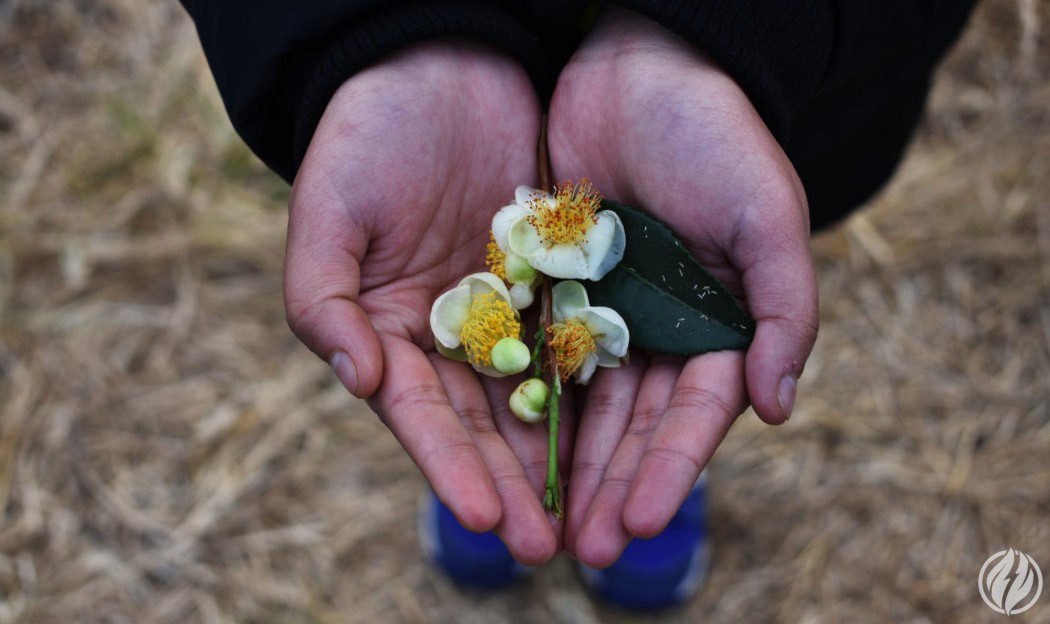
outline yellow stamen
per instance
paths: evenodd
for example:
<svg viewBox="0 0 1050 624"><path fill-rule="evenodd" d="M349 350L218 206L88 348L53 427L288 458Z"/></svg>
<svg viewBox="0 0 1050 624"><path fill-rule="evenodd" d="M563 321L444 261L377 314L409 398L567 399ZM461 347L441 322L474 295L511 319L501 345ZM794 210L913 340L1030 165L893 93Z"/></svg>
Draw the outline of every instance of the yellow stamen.
<svg viewBox="0 0 1050 624"><path fill-rule="evenodd" d="M596 345L594 339L584 325L574 320L566 320L565 322L552 324L549 330L550 334L549 345L553 349L558 369L559 376L563 381L567 381L570 375L578 370L590 354L596 352Z"/></svg>
<svg viewBox="0 0 1050 624"><path fill-rule="evenodd" d="M493 235L490 231L490 241L487 245L486 250L486 264L490 272L494 274L505 282L507 281L506 276L506 255L497 245Z"/></svg>
<svg viewBox="0 0 1050 624"><path fill-rule="evenodd" d="M521 325L515 312L508 303L494 292L476 295L472 299L469 314L460 334L461 342L464 346L469 362L479 366L491 366L491 351L498 341L507 337L521 338Z"/></svg>
<svg viewBox="0 0 1050 624"><path fill-rule="evenodd" d="M555 190L553 207L539 197L531 202L533 214L527 217L528 221L536 230L540 237L548 248L556 244L574 243L578 244L586 241L586 234L592 225L597 223L597 212L600 206L601 196L596 192L588 179L582 179L576 186L567 182L560 184Z"/></svg>

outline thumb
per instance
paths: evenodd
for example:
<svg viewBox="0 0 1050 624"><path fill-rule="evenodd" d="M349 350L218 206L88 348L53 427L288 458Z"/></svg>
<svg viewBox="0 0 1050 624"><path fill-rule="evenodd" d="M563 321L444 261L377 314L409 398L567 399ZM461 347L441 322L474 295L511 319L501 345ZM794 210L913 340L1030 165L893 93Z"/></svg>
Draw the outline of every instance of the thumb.
<svg viewBox="0 0 1050 624"><path fill-rule="evenodd" d="M735 249L736 261L742 272L743 287L750 312L757 322L755 337L746 355L745 368L749 399L757 415L768 424L781 424L790 417L795 402L797 381L809 356L816 338L819 322L817 283L809 246L809 233L803 200L801 210L783 218L771 218L771 211L755 221L757 227L743 235Z"/></svg>
<svg viewBox="0 0 1050 624"><path fill-rule="evenodd" d="M292 189L284 275L284 298L287 321L293 333L312 351L331 365L338 378L352 395L365 399L376 392L382 378L383 358L378 336L367 314L357 303L360 287L360 262L368 246L368 235L342 207L342 202L326 193L327 184L296 184Z"/></svg>

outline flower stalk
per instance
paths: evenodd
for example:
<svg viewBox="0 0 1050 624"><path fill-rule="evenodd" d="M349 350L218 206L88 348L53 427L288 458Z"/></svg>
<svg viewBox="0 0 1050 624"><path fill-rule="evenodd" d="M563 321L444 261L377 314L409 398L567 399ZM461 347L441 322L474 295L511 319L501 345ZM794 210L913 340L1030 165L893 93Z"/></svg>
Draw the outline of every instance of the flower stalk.
<svg viewBox="0 0 1050 624"><path fill-rule="evenodd" d="M544 337L543 341L551 391L548 400L547 408L548 416L548 453L547 472L545 484L544 507L560 519L563 515L560 478L558 463L559 429L560 422L559 415L560 398L562 390L556 355L550 341L550 329L553 322L553 300L551 278L544 276L541 288L541 311L540 322Z"/></svg>
<svg viewBox="0 0 1050 624"><path fill-rule="evenodd" d="M553 309L552 278L543 274L541 288L540 335L542 339L545 358L548 364L549 386L551 390L548 399L547 411L548 437L548 453L547 472L545 484L544 507L559 518L563 517L562 492L558 463L559 429L559 409L561 393L561 383L555 353L550 343L551 329L553 322ZM552 180L547 138L547 118L544 114L541 123L537 157L539 185L541 189L546 191L552 188Z"/></svg>

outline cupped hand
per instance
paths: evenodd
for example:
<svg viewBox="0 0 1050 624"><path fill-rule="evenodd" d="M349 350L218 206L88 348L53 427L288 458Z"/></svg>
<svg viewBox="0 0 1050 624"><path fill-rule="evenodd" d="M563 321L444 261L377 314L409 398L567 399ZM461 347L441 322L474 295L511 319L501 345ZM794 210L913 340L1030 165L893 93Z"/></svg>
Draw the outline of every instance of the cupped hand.
<svg viewBox="0 0 1050 624"><path fill-rule="evenodd" d="M424 473L434 490L467 528L478 531L494 529L522 563L542 564L557 552L560 533L541 508L546 452L545 432L518 422L506 407L513 381L480 379L468 366L437 356L427 321L435 298L468 274L483 269L492 216L513 197L514 187L534 181L540 108L527 76L514 62L484 48L454 42L432 42L413 47L351 78L335 94L321 119L294 184L291 200L285 275L286 310L291 329L310 349L330 363L350 393L366 399Z"/></svg>
<svg viewBox="0 0 1050 624"><path fill-rule="evenodd" d="M650 537L660 532L677 510L736 417L750 404L762 420L776 425L788 419L795 400L795 384L812 347L817 331L817 288L810 254L807 203L795 170L738 85L702 52L653 22L625 10L608 11L562 73L551 104L549 142L556 179L590 178L606 196L644 209L674 229L697 259L731 289L758 323L755 338L747 352L720 352L687 358L638 354L627 368L601 370L588 390L578 424L567 506L565 548L585 563L601 568L614 562L631 537Z"/></svg>

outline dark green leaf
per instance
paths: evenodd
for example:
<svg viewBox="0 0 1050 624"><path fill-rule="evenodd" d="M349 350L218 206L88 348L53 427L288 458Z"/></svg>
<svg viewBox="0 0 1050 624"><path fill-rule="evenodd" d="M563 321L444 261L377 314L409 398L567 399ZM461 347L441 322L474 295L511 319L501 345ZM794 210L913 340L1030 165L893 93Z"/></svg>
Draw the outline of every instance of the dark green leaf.
<svg viewBox="0 0 1050 624"><path fill-rule="evenodd" d="M753 339L755 323L739 306L723 284L701 267L671 230L651 217L633 208L603 199L603 208L612 210L619 215L625 227L626 247L622 262L599 282L584 282L592 305L608 306L622 315L629 329L631 346L664 353L694 354L727 349L745 349Z"/></svg>

